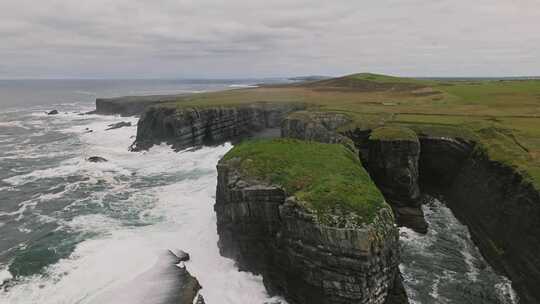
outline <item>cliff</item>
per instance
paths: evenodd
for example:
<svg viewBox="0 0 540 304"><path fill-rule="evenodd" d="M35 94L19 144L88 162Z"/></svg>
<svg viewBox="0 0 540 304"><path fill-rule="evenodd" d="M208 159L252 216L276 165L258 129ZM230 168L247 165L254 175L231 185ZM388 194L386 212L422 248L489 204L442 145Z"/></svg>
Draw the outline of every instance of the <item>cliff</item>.
<svg viewBox="0 0 540 304"><path fill-rule="evenodd" d="M222 255L235 259L241 269L261 274L270 293L283 295L291 303L327 304L332 303L408 303L400 282L398 268L399 258L398 235L392 214L355 156L343 146L279 140L269 142L247 143L237 146L218 163L218 183L215 209L218 221L219 245Z"/></svg>
<svg viewBox="0 0 540 304"><path fill-rule="evenodd" d="M490 158L480 142L451 134L443 134L433 135L418 128L415 134L401 128L343 128L343 126L316 124L315 131L308 130L313 127L312 119L306 119L304 123L295 121L303 118L299 116L293 116L282 124L283 129L288 129L294 126L295 130L282 130L282 134L293 137L306 138L306 134L326 134L308 137L312 140L322 141L344 135L353 141L366 168L394 211L398 223L422 232L427 228L420 207L419 190L441 197L461 221L467 225L475 242L488 262L499 272L509 277L520 298L520 303L540 303L540 290L535 287L540 285L540 259L537 254L540 250L540 194L524 173L516 168Z"/></svg>
<svg viewBox="0 0 540 304"><path fill-rule="evenodd" d="M281 134L285 137L329 143L342 143L354 147L367 170L387 201L391 205L399 225L409 227L421 233L427 232L427 225L421 207L420 192L418 180L420 145L419 140L413 131L405 128L379 128L372 130L358 130L342 132L337 132L340 128L350 123L351 119L344 114L338 113L310 112L303 111L290 114L282 123Z"/></svg>
<svg viewBox="0 0 540 304"><path fill-rule="evenodd" d="M489 263L498 271L509 277L523 304L540 302L540 290L536 287L540 285L540 226L540 195L530 182L523 178L522 174L513 168L496 161L490 160L484 152L472 143L457 139L429 137L421 140L423 148L420 159L421 167L421 175L425 173L427 177L422 179L423 187L436 194L442 194L446 202L460 220L467 224L474 240Z"/></svg>
<svg viewBox="0 0 540 304"><path fill-rule="evenodd" d="M141 115L147 107L161 103L171 102L184 95L153 95L149 96L129 96L110 98L96 98L96 110L89 113L91 114L117 115L126 116Z"/></svg>
<svg viewBox="0 0 540 304"><path fill-rule="evenodd" d="M392 127L384 127L373 130L368 141L369 152L368 153L368 167L371 176L387 200L393 208L398 224L409 227L421 233L426 233L428 228L421 208L420 191L418 180L419 174L420 143L416 134L411 130L406 128Z"/></svg>
<svg viewBox="0 0 540 304"><path fill-rule="evenodd" d="M219 143L259 132L269 128L278 128L286 114L304 107L300 104L279 104L257 103L255 104L234 106L187 108L165 107L149 107L139 119L136 140L132 148L136 150L147 149L153 145L165 142L172 145L176 150L194 146Z"/></svg>

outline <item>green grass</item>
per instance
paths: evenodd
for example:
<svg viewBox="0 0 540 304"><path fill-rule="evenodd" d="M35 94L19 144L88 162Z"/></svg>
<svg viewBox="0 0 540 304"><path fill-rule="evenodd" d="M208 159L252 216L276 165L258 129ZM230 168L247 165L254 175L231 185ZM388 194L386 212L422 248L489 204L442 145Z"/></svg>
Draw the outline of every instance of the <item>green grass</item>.
<svg viewBox="0 0 540 304"><path fill-rule="evenodd" d="M477 141L485 153L494 160L519 169L536 188L540 190L540 80L432 80L396 77L366 73L291 85L272 86L198 94L182 97L166 106L178 107L235 106L259 102L282 103L298 102L308 105L307 111L334 112L346 114L352 121L346 126L340 127L339 132L351 129L373 129L383 126L410 128L417 132L445 136L455 136Z"/></svg>
<svg viewBox="0 0 540 304"><path fill-rule="evenodd" d="M247 141L236 146L224 156L222 161L236 167L244 177L265 182L282 187L288 195L293 195L317 215L320 221L328 225L342 227L345 220L337 218L333 215L353 213L356 226L371 223L381 208L389 208L382 195L373 182L355 154L339 144L327 144L287 139L275 139L273 140L263 140Z"/></svg>
<svg viewBox="0 0 540 304"><path fill-rule="evenodd" d="M418 142L418 138L415 132L409 128L392 126L394 127L382 127L374 129L369 138L373 140L388 141L402 140L405 141L413 141Z"/></svg>

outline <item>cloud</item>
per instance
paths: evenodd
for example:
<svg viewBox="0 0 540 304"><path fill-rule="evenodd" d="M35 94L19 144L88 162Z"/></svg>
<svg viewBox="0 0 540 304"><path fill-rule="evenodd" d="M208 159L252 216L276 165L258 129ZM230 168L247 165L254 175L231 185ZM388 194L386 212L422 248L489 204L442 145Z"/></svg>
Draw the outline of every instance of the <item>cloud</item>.
<svg viewBox="0 0 540 304"><path fill-rule="evenodd" d="M535 0L478 0L473 2L462 0L380 0L376 1L338 0L331 1L311 0L227 0L167 0L159 1L137 0L105 0L83 1L57 0L2 0L0 4L0 56L3 68L0 72L0 78L21 77L217 77L272 76L310 74L341 74L360 71L368 71L417 76L532 75L540 73L540 36L536 33L540 25L540 3Z"/></svg>

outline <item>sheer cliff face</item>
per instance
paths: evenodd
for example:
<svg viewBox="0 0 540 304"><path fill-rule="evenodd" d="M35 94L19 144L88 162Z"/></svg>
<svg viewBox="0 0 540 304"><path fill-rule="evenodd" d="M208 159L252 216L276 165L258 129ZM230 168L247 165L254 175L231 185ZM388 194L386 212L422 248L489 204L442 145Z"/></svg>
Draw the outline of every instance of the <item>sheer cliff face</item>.
<svg viewBox="0 0 540 304"><path fill-rule="evenodd" d="M423 190L436 195L443 195L449 206L459 219L469 227L473 238L483 254L493 267L510 278L520 298L520 303L540 303L540 256L540 194L529 182L525 181L520 173L500 163L490 160L483 152L475 150L475 143L457 138L429 136L420 133L418 144L395 140L386 144L368 139L373 131L356 129L340 134L350 138L358 149L361 157L369 172L393 208L399 223L419 231L423 231L423 215L418 207L418 190L420 185ZM308 130L313 126L308 123L296 122L297 118L292 117L283 123L281 128L294 128L294 130L282 130L282 134L297 138L306 138L307 134L318 134L308 139L322 141L339 136L335 129L321 124L316 124L316 132Z"/></svg>
<svg viewBox="0 0 540 304"><path fill-rule="evenodd" d="M396 281L399 260L398 233L391 212L387 209L381 210L373 223L357 229L342 229L325 226L317 222L315 215L300 205L294 197L287 198L285 192L280 188L245 180L225 162L218 164L218 184L215 209L218 221L217 225L220 238L219 245L222 255L235 259L241 269L262 274L265 284L270 292L283 295L292 303L328 304L369 303L384 303Z"/></svg>
<svg viewBox="0 0 540 304"><path fill-rule="evenodd" d="M426 147L420 155L421 172L427 175L423 182L431 191L443 194L448 204L460 220L467 224L474 240L485 257L496 270L507 275L511 280L520 298L520 303L540 303L540 255L540 193L517 172L513 169L502 164L488 159L483 153L474 150L470 144L457 140L429 138L422 140L422 147Z"/></svg>
<svg viewBox="0 0 540 304"><path fill-rule="evenodd" d="M180 109L165 107L151 107L144 112L139 121L136 141L132 147L136 150L142 150L147 149L153 145L165 142L172 144L174 148L179 149L206 144L220 143L270 128L278 128L281 122L287 113L304 107L298 104L261 104L230 107L187 108Z"/></svg>

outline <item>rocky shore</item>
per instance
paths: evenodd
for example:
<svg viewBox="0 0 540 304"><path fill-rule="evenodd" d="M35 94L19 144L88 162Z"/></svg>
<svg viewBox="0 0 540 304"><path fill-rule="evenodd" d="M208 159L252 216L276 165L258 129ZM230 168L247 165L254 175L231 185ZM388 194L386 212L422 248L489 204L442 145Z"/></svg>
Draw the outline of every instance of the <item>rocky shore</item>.
<svg viewBox="0 0 540 304"><path fill-rule="evenodd" d="M511 279L522 303L536 303L540 301L540 261L537 256L540 246L540 197L538 190L516 169L490 159L474 140L459 137L406 130L380 132L377 127L346 127L350 122L349 116L339 113L301 111L306 107L296 104L277 104L258 103L238 106L193 108L148 107L139 120L134 150L146 149L155 144L166 142L178 149L207 144L213 144L244 137L264 129L281 127L281 136L327 143L341 143L356 151L364 166L391 206L398 224L423 232L427 229L420 206L422 202L421 192L443 197L459 219L469 226L473 238L490 265ZM399 274L392 275L387 268L398 258L391 244L377 244L374 262L379 264L378 274L373 277L386 291L362 289L362 295L351 286L342 284L341 278L357 274L339 268L346 264L358 272L374 273L375 268L351 261L350 252L335 251L335 239L327 239L328 235L339 236L317 225L310 214L301 208L284 190L271 184L252 183L236 173L225 163L220 163L216 208L221 254L234 258L242 269L263 274L268 291L288 295L294 303L347 303L348 299L367 296L365 303L379 303L384 298L402 294L391 287L400 285ZM315 291L314 286L327 286L324 292L333 297L327 298ZM314 281L314 273L321 277L324 281ZM354 232L347 232L347 237L358 237ZM350 247L361 253L364 247ZM364 254L360 259L374 258ZM263 202L255 207L254 202Z"/></svg>

